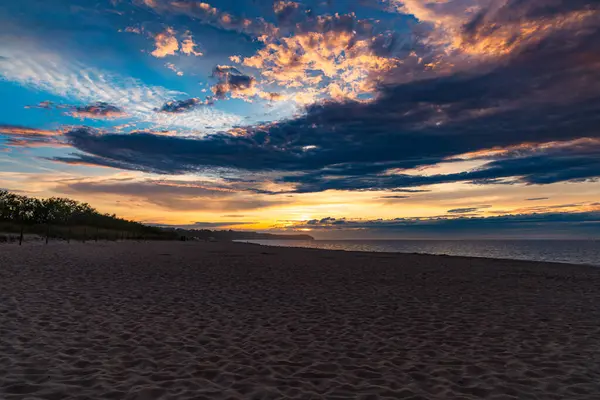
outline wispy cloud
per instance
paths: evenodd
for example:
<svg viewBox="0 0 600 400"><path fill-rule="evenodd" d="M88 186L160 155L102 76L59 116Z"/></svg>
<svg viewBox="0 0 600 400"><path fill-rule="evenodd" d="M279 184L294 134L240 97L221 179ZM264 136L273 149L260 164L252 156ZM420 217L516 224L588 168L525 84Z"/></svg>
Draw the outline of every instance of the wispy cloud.
<svg viewBox="0 0 600 400"><path fill-rule="evenodd" d="M256 222L240 221L226 221L222 222L195 222L188 224L170 225L166 224L148 223L150 225L158 226L166 228L196 229L220 229L230 227L239 227L245 225L251 225L256 224Z"/></svg>
<svg viewBox="0 0 600 400"><path fill-rule="evenodd" d="M225 30L234 31L255 36L266 34L274 34L278 32L278 28L261 18L250 19L236 16L212 6L210 3L191 1L191 2L167 0L142 0L143 4L159 13L165 14L186 15L209 25Z"/></svg>
<svg viewBox="0 0 600 400"><path fill-rule="evenodd" d="M184 116L172 114L157 113L155 109L163 104L185 94L158 86L148 86L139 80L114 74L76 62L71 62L57 54L45 52L35 47L22 45L18 47L5 46L0 51L0 79L15 82L27 87L61 96L72 101L76 100L86 103L104 103L113 105L135 119L153 124L159 127L175 127L193 129L201 129L208 132L225 129L239 123L240 117L213 109L197 110ZM19 44L18 40L10 43Z"/></svg>
<svg viewBox="0 0 600 400"><path fill-rule="evenodd" d="M0 135L7 136L8 138L6 142L7 145L15 147L64 147L69 146L61 139L62 131L57 131L40 129L11 125L0 125Z"/></svg>
<svg viewBox="0 0 600 400"><path fill-rule="evenodd" d="M458 208L447 210L447 213L452 214L467 214L476 212L483 208L489 208L492 206L488 205L484 205L482 206L471 207L463 208Z"/></svg>
<svg viewBox="0 0 600 400"><path fill-rule="evenodd" d="M239 192L234 189L208 181L189 181L169 179L111 179L99 180L79 179L65 182L57 189L64 193L110 194L140 199L168 210L193 211L224 211L251 210L271 207L284 204L284 201L272 199L265 195Z"/></svg>

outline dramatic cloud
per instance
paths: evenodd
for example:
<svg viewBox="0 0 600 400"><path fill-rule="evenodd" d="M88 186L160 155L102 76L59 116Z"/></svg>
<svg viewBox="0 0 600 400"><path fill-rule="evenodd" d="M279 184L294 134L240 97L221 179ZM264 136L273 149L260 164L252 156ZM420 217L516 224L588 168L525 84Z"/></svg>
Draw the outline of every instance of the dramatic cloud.
<svg viewBox="0 0 600 400"><path fill-rule="evenodd" d="M303 24L294 35L281 37L271 36L260 37L266 45L254 55L243 59L242 64L248 67L257 68L266 80L299 92L293 99L300 103L309 104L323 98L341 100L350 98L354 99L363 94L372 94L380 78L400 63L395 58L379 56L376 47L378 36L374 35L353 15L336 16L330 17L321 17Z"/></svg>
<svg viewBox="0 0 600 400"><path fill-rule="evenodd" d="M535 197L537 198L532 198L524 199L527 201L536 201L547 200L550 198L546 197Z"/></svg>
<svg viewBox="0 0 600 400"><path fill-rule="evenodd" d="M158 12L166 14L183 14L209 25L246 34L263 43L263 47L250 57L231 56L232 61L258 70L261 78L258 82L247 82L246 90L255 85L257 92L252 94L269 100L285 99L300 105L310 104L323 99L343 100L349 98L356 99L363 95L372 96L384 74L396 67L409 63L420 70L428 68L422 58L410 49L409 39L401 40L385 25L374 19L359 20L354 14L313 15L309 7L293 1L274 1L273 10L280 26L276 26L259 17L251 19L235 16L203 2L188 2L163 0L144 3ZM159 38L163 45L156 48L160 55L173 54L177 51L177 42L173 30L161 33ZM279 92L283 86L287 91L287 95L280 95L275 99L272 94L259 95L265 93ZM226 85L220 83L214 89L217 94L228 91Z"/></svg>
<svg viewBox="0 0 600 400"><path fill-rule="evenodd" d="M134 169L165 173L181 173L210 168L230 168L257 172L273 171L279 174L278 183L290 185L297 192L317 192L327 190L404 190L426 185L456 182L483 184L501 183L542 184L595 179L600 176L600 56L600 25L590 25L587 15L580 24L552 28L536 34L536 40L528 40L501 63L487 63L484 68L397 84L386 81L379 87L376 100L369 102L347 100L341 103L316 104L308 107L305 114L294 119L258 126L248 126L198 139L159 137L150 133L132 135L100 134L88 129L73 130L65 134L72 145L84 153L73 158ZM281 39L295 41L311 51L336 53L340 47L355 49L347 26L357 28L354 18L344 19L339 15L319 29L313 22L306 30L301 23L294 35ZM543 2L507 2L507 7L495 10L479 7L468 20L461 20L458 24L463 31L478 29L478 38L488 31L473 27L480 15L486 15L486 22L514 15L517 21L545 18L560 19L580 9L561 2L546 8ZM253 78L232 66L217 66L212 74L220 81L213 89L217 95L248 96L257 86ZM328 67L326 53L308 62L311 52L301 50L299 61L294 59L296 52L288 49L285 68L275 79L284 79L286 72L311 68L321 71L317 76L340 74L337 66ZM422 167L459 162L481 161L478 167L451 173L428 173ZM459 5L466 6L468 2L437 2L436 12L449 12ZM264 57L275 57L280 64L280 44L268 45L262 51L270 48ZM311 32L331 37L323 42L318 34L313 42L298 38ZM263 77L268 68L259 64ZM349 61L351 50L343 59Z"/></svg>
<svg viewBox="0 0 600 400"><path fill-rule="evenodd" d="M385 197L398 200L405 193L424 191L416 187L448 183L541 185L592 180L600 178L600 28L597 4L589 1L535 0L472 1L466 0L394 2L400 12L412 14L420 22L404 26L417 37L399 44L398 33L386 32L380 22L350 14L314 15L301 4L287 1L274 2L273 9L281 27L256 18L239 18L205 3L155 0L143 2L159 15L183 15L223 30L241 32L256 40L248 51L236 48L222 56L240 65L219 65L213 69L213 92L219 99L244 98L282 99L309 105L291 119L266 118L257 125L201 105L199 98L129 81L125 84L101 72L52 60L64 70L59 77L50 61L35 69L22 60L40 56L35 52L10 53L11 64L0 59L0 73L10 80L76 98L83 104L109 104L147 124L133 134L79 127L65 132L65 139L74 149L74 154L53 158L66 163L85 163L164 174L178 174L228 170L243 174L269 173L276 192L319 192L327 190L396 191L401 195ZM157 56L195 53L192 37L169 28L157 38ZM176 126L190 129L169 137L156 131ZM26 68L13 68L12 59Z"/></svg>
<svg viewBox="0 0 600 400"><path fill-rule="evenodd" d="M393 0L398 6L398 11L413 15L424 24L429 25L429 29L421 32L426 43L431 46L444 48L446 54L452 57L468 56L475 57L495 57L508 55L527 46L537 43L553 32L564 30L580 30L585 27L593 27L598 21L600 7L589 0L570 1L566 0L435 0L431 1L413 0Z"/></svg>
<svg viewBox="0 0 600 400"><path fill-rule="evenodd" d="M573 30L577 31L596 26L600 20L600 6L587 1L555 0L506 0L495 4L478 12L476 16L462 27L461 45L463 50L478 54L508 54L525 45L531 45L542 40L548 35L557 31Z"/></svg>

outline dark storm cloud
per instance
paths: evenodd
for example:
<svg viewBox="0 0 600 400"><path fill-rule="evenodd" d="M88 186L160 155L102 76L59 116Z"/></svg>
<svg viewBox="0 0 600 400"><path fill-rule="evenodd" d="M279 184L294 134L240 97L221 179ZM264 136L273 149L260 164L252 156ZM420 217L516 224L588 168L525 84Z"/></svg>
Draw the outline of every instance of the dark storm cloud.
<svg viewBox="0 0 600 400"><path fill-rule="evenodd" d="M106 166L116 166L123 169L144 170L167 174L178 174L196 170L203 167L226 167L255 170L266 170L288 162L291 170L293 166L285 150L276 151L264 145L259 136L233 136L226 134L215 134L201 140L156 135L142 132L127 135L115 134L107 134L88 128L79 128L67 132L65 136L72 146L89 154L78 154L68 158L64 157L56 160L66 162L75 162L79 160Z"/></svg>
<svg viewBox="0 0 600 400"><path fill-rule="evenodd" d="M484 158L488 163L477 169L458 173L431 175L402 174L402 170L444 162L461 154L528 143L542 143L600 137L600 26L587 25L583 30L561 29L527 45L495 67L487 65L478 72L463 73L400 84L382 84L376 101L316 104L308 108L303 116L264 127L246 127L244 135L215 134L202 139L160 136L145 132L133 135L102 134L87 128L74 129L65 135L73 146L84 153L58 160L69 162L83 160L109 166L163 173L183 173L204 168L221 167L252 171L278 171L282 182L295 184L298 192L316 192L331 189L353 190L408 189L425 185L462 181L480 184L505 183L546 184L565 181L594 179L600 176L600 147L594 141L583 145L550 146L533 149L526 148ZM213 90L219 96L251 88L254 79L229 66L218 66L212 73L220 81ZM542 2L518 15L529 16L540 12L559 14L565 9L573 9L564 2ZM333 28L344 29L349 21L335 20ZM533 2L510 2L514 8Z"/></svg>
<svg viewBox="0 0 600 400"><path fill-rule="evenodd" d="M510 183L536 184L540 185L568 181L580 181L594 179L600 176L600 148L591 146L586 149L575 148L570 151L566 148L559 151L553 151L549 149L515 158L503 159L490 162L477 169L460 173L429 175L428 176L399 174L389 175L372 175L339 177L324 175L316 173L299 176L290 176L284 179L287 182L298 183L297 192L314 192L328 189L347 190L369 190L392 189L398 187L411 187L456 182L470 182L475 184Z"/></svg>

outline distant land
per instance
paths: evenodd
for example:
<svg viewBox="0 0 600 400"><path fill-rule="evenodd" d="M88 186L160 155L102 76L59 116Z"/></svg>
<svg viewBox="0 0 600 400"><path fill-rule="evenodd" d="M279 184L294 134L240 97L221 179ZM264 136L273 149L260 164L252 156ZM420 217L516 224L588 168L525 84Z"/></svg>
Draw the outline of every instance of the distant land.
<svg viewBox="0 0 600 400"><path fill-rule="evenodd" d="M65 240L122 240L126 239L179 240L183 238L192 239L224 241L243 240L315 240L311 236L302 234L294 235L279 235L267 233L237 231L227 230L219 231L188 229L147 225L138 222L126 220L118 217L114 214L102 214L88 204L79 202L71 199L54 197L43 199L19 195L0 188L0 233L12 233L18 235L21 242L25 234L31 234ZM0 241L13 240L13 236L7 236L1 235Z"/></svg>
<svg viewBox="0 0 600 400"><path fill-rule="evenodd" d="M306 234L291 234L285 235L265 233L227 230L204 230L173 228L161 228L164 230L176 232L180 237L195 238L206 240L213 239L219 241L248 240L314 240L314 237Z"/></svg>

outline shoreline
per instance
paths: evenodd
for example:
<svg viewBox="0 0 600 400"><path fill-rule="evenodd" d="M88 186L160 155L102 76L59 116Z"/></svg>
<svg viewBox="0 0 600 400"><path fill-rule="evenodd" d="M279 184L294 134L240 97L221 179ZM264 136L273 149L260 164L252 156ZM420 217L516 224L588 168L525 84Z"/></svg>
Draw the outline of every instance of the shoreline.
<svg viewBox="0 0 600 400"><path fill-rule="evenodd" d="M417 252L399 252L377 251L367 251L338 249L327 249L315 247L291 246L287 246L283 244L273 245L266 243L259 243L236 241L232 241L232 243L249 244L273 248L301 249L326 251L355 253L376 254L401 255L419 255L426 256L449 257L453 257L471 259L496 260L507 261L514 261L540 263L551 264L556 264L564 266L580 266L600 268L600 264L577 263L558 261L550 261L519 258L512 258L473 256L468 256L445 254L441 254ZM585 240L589 242L598 242L600 245L600 240ZM342 242L347 240L338 240ZM455 241L459 242L462 240L457 240ZM323 240L326 242L330 240ZM355 241L360 242L360 240Z"/></svg>
<svg viewBox="0 0 600 400"><path fill-rule="evenodd" d="M467 261L471 260L497 262L512 263L523 263L546 264L550 266L561 267L580 267L598 269L600 272L600 265L538 260L485 257L427 253L411 252L362 251L358 250L332 249L327 249L311 247L272 245L261 243L246 242L236 241L208 242L201 241L190 241L182 243L192 244L211 245L244 245L257 246L268 248L295 250L305 250L321 252L327 252L359 255L363 256L382 255L401 258L404 256L411 256L441 258L443 259L448 258ZM1 242L0 246L8 246L25 247L28 245L44 246L63 245L67 246L74 245L92 246L105 244L106 245L154 243L171 244L173 243L178 244L183 242L178 241L152 240L130 240L120 241L100 240L96 241L92 239L84 242L74 240L69 243L65 240L60 240L52 239L45 245L44 238L40 238L33 241L23 242L23 246L19 246L18 242Z"/></svg>
<svg viewBox="0 0 600 400"><path fill-rule="evenodd" d="M546 264L557 267L580 267L591 268L600 270L600 265L577 263L523 259L504 258L469 256L442 254L411 252L362 251L358 250L334 249L327 249L312 247L291 246L277 245L271 245L264 243L259 243L236 241L206 242L202 241L190 241L186 242L158 240L126 240L122 241L102 240L95 241L94 239L83 242L74 240L69 243L65 240L60 240L52 239L46 245L43 238L38 238L32 241L24 241L22 246L19 246L18 242L1 242L0 246L8 246L25 247L29 245L42 246L64 245L67 246L73 245L77 246L121 244L137 244L148 243L177 244L181 243L205 245L241 245L258 246L266 248L297 250L302 250L360 255L364 256L379 255L384 255L392 257L412 256L442 258L448 258L467 261L471 260L512 263L525 263Z"/></svg>

